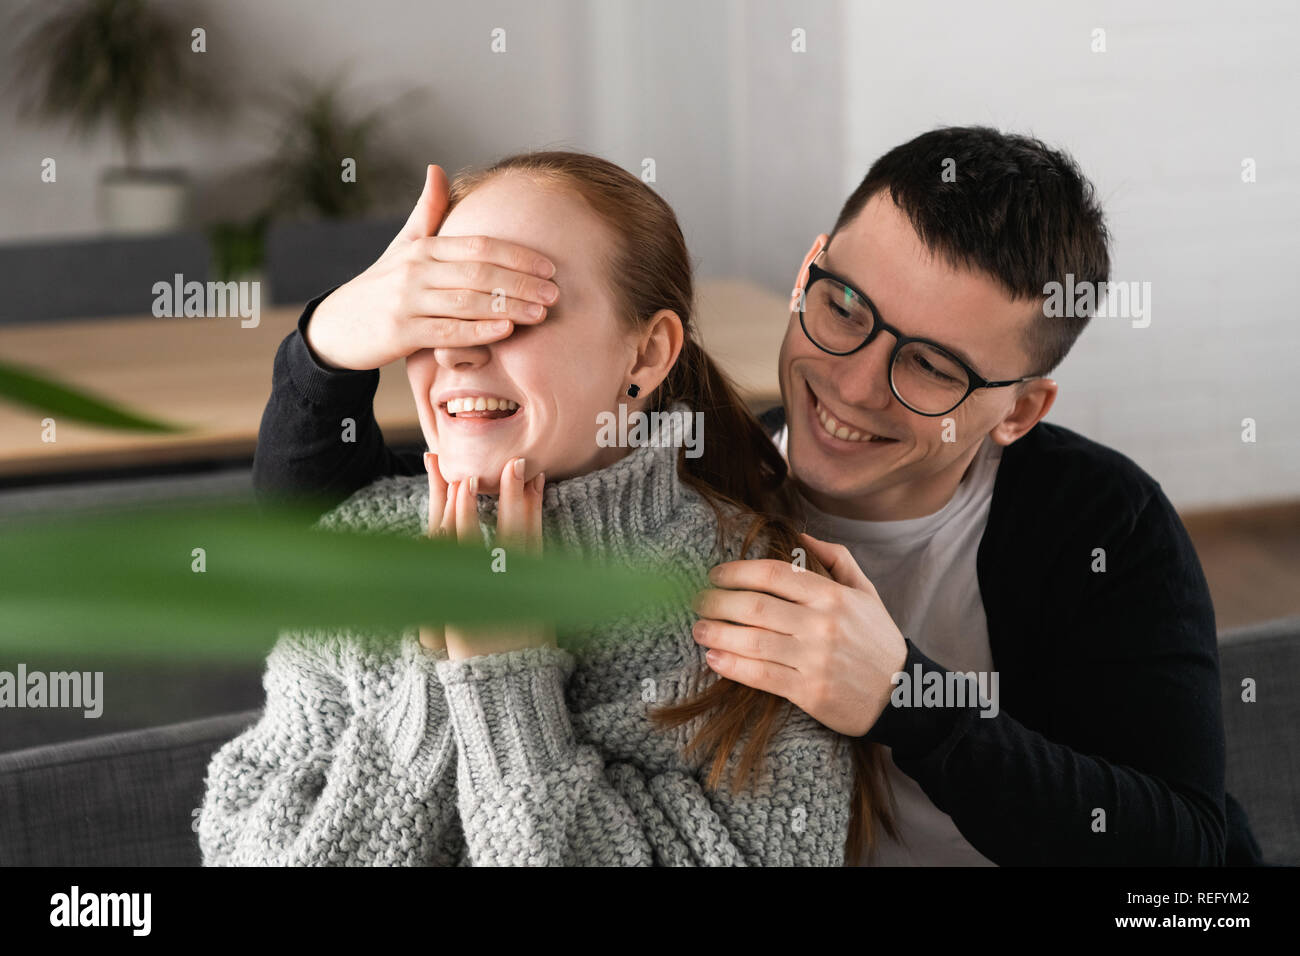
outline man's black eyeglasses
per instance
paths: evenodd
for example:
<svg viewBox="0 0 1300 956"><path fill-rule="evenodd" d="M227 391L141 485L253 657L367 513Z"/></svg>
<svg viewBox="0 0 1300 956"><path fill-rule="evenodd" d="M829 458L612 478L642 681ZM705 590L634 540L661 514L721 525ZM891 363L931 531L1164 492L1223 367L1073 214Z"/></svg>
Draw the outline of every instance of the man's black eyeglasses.
<svg viewBox="0 0 1300 956"><path fill-rule="evenodd" d="M876 308L870 299L846 281L818 266L815 259L810 265L799 318L806 337L823 352L841 356L853 354L868 345L881 330L890 333L896 340L890 359L889 376L891 391L901 404L920 415L934 418L952 412L975 390L1013 385L1040 377L1034 376L1002 381L991 381L980 375L950 350L929 340L904 335L882 321Z"/></svg>

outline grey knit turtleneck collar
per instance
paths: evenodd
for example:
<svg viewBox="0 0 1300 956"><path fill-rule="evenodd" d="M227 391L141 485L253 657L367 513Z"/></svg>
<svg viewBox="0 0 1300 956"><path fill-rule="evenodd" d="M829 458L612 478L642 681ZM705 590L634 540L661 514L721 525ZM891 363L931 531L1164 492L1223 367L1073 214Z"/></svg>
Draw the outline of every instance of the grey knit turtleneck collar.
<svg viewBox="0 0 1300 956"><path fill-rule="evenodd" d="M637 446L612 465L579 476L546 484L543 497L543 542L582 558L635 563L649 551L686 559L688 553L702 559L712 545L717 521L707 501L678 477L677 462L682 450L672 434L666 436L654 429L646 443ZM396 534L414 537L427 535L429 502L428 478L424 475L385 477L362 489L317 521L317 528ZM480 495L477 504L484 543L490 548L496 546L497 496ZM676 403L669 411L689 413L685 403ZM662 436L668 440L663 446L657 443Z"/></svg>
<svg viewBox="0 0 1300 956"><path fill-rule="evenodd" d="M674 521L684 504L694 509L704 505L698 494L681 482L676 469L681 448L670 445L658 446L659 431L652 431L649 443L635 448L614 464L579 476L547 484L543 493L543 540L590 558L629 560L644 552L647 544ZM477 502L486 545L492 547L495 539L498 497L481 494ZM669 411L689 415L689 407L678 401ZM427 497L422 511L427 515Z"/></svg>

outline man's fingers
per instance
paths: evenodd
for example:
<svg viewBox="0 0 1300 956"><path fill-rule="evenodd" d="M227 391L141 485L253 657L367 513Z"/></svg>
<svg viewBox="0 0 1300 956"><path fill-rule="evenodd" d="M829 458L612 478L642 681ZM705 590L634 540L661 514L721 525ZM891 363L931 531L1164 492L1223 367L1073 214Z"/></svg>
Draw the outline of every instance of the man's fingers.
<svg viewBox="0 0 1300 956"><path fill-rule="evenodd" d="M512 334L515 327L513 321L499 317L491 320L461 319L441 317L431 318L423 317L412 319L400 327L402 348L408 356L423 349L450 348L461 348L485 345L505 338Z"/></svg>
<svg viewBox="0 0 1300 956"><path fill-rule="evenodd" d="M414 278L416 284L428 289L443 290L465 290L505 296L550 306L558 299L560 290L556 283L529 273L525 273L484 261L444 261L430 254L428 263L422 263ZM424 240L419 248L423 251L439 247L432 244L441 240Z"/></svg>
<svg viewBox="0 0 1300 956"><path fill-rule="evenodd" d="M821 541L805 533L800 533L799 538L807 543L810 551L824 564L835 582L861 590L866 589L875 590L873 586L847 548L842 545Z"/></svg>
<svg viewBox="0 0 1300 956"><path fill-rule="evenodd" d="M695 641L705 647L725 651L754 660L765 660L797 669L799 644L790 634L783 634L766 629L737 625L721 621L702 619L694 623L692 632Z"/></svg>
<svg viewBox="0 0 1300 956"><path fill-rule="evenodd" d="M423 189L410 215L394 242L403 241L410 242L435 235L445 217L449 198L449 184L445 173L438 165L429 165L426 169L426 175Z"/></svg>
<svg viewBox="0 0 1300 956"><path fill-rule="evenodd" d="M726 590L710 588L698 593L692 601L692 609L701 617L743 625L764 628L791 635L799 633L808 616L808 609L800 604L792 603L765 593L743 590Z"/></svg>
<svg viewBox="0 0 1300 956"><path fill-rule="evenodd" d="M448 487L439 470L436 455L431 452L426 452L423 457L426 469L429 476L429 499L427 519L428 523L427 534L431 537L435 537L442 526L442 520L446 504Z"/></svg>
<svg viewBox="0 0 1300 956"><path fill-rule="evenodd" d="M798 706L799 687L798 672L784 665L747 658L725 651L709 651L705 658L709 667L720 676L759 690L765 691L787 699Z"/></svg>
<svg viewBox="0 0 1300 956"><path fill-rule="evenodd" d="M433 236L422 244L425 252L432 259L444 262L481 262L496 265L512 272L543 279L551 279L555 273L554 263L547 257L529 248L506 240L484 236Z"/></svg>
<svg viewBox="0 0 1300 956"><path fill-rule="evenodd" d="M482 534L478 518L477 503L477 477L473 476L460 483L455 508L455 523L457 539L462 544L477 543L482 546Z"/></svg>
<svg viewBox="0 0 1300 956"><path fill-rule="evenodd" d="M421 318L439 318L463 320L497 321L505 319L523 324L535 324L541 322L547 314L547 307L536 302L510 296L467 290L426 288L408 293L406 312L417 320Z"/></svg>
<svg viewBox="0 0 1300 956"><path fill-rule="evenodd" d="M819 583L823 585L828 583L823 576L803 570L796 570L792 563L773 559L746 559L726 562L715 566L708 573L709 580L714 586L733 590L761 591L794 603L806 603L817 591Z"/></svg>

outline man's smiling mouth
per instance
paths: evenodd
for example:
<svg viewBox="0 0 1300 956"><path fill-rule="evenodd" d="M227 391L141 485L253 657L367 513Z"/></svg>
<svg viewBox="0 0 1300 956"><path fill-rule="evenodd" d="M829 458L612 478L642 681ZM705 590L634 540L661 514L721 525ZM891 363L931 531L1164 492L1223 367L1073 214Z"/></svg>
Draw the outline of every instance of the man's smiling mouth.
<svg viewBox="0 0 1300 956"><path fill-rule="evenodd" d="M880 436L844 423L837 420L825 409L809 385L805 382L815 414L825 433L840 440L864 444L871 443L883 444L896 441L896 439Z"/></svg>

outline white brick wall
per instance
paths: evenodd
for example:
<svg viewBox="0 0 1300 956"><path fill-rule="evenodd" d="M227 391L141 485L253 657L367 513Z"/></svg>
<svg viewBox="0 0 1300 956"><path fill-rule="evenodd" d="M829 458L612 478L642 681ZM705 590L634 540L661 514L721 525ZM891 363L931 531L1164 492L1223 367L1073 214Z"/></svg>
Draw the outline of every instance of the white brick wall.
<svg viewBox="0 0 1300 956"><path fill-rule="evenodd" d="M1034 134L1071 151L1100 189L1114 240L1114 279L1152 282L1152 322L1137 330L1125 319L1095 319L1056 374L1062 392L1049 418L1123 451L1152 473L1179 507L1220 506L1300 496L1300 216L1300 137L1296 122L1300 12L1293 3L1097 3L1065 6L1017 0L994 5L846 3L843 50L846 68L845 123L850 130L842 189L847 193L881 151L934 124L979 122ZM1240 421L1249 416L1258 422L1258 443L1242 444ZM1242 184L1239 167L1244 156L1257 160L1258 182ZM1094 27L1106 30L1107 53L1089 50Z"/></svg>

